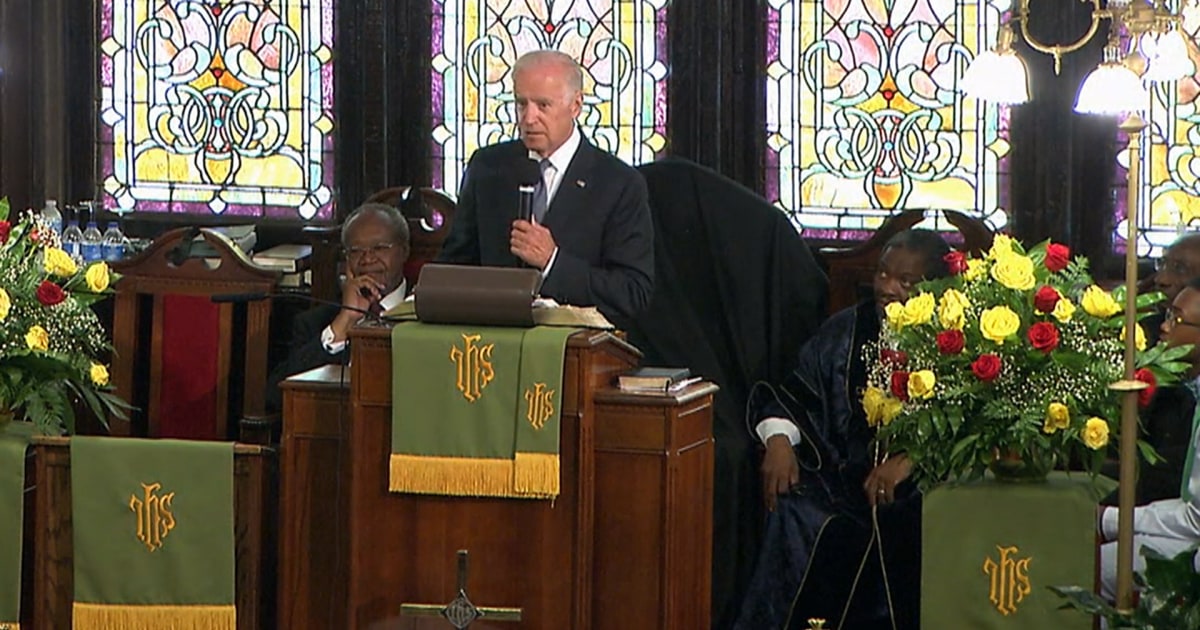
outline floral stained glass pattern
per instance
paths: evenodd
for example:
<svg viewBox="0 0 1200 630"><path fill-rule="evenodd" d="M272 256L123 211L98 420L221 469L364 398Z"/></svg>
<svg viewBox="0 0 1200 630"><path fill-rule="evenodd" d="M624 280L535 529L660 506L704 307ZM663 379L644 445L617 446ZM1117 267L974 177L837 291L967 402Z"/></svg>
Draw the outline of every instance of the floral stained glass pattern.
<svg viewBox="0 0 1200 630"><path fill-rule="evenodd" d="M584 105L579 120L585 135L600 148L634 164L654 160L665 146L667 57L666 42L667 0L432 0L432 122L433 186L456 194L467 161L477 148L516 137L512 89L512 66L520 55L542 48L565 52L580 62L584 71Z"/></svg>
<svg viewBox="0 0 1200 630"><path fill-rule="evenodd" d="M1177 82L1152 84L1147 123L1142 142L1142 160L1140 166L1142 187L1138 196L1139 255L1157 256L1185 230L1200 230L1200 52L1197 46L1200 42L1200 6L1196 3L1173 0L1167 4L1182 14L1182 30L1191 43L1188 54L1192 62L1192 75ZM1118 132L1117 170L1114 180L1114 199L1115 213L1113 241L1115 251L1123 253L1125 249L1127 198L1128 139L1123 132Z"/></svg>
<svg viewBox="0 0 1200 630"><path fill-rule="evenodd" d="M105 208L115 211L194 213L307 220L332 218L333 151L333 0L102 0L100 15L101 87L100 164Z"/></svg>
<svg viewBox="0 0 1200 630"><path fill-rule="evenodd" d="M1008 110L961 96L957 83L974 54L994 45L1007 2L997 0L768 0L767 71L767 193L810 237L846 240L864 238L888 216L905 209L959 210L984 219L995 229L1007 225Z"/></svg>

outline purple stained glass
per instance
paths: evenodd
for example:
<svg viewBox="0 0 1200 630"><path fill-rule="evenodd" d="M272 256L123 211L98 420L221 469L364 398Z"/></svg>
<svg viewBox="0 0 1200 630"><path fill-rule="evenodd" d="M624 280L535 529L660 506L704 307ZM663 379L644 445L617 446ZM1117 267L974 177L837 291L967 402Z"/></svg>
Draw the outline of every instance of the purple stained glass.
<svg viewBox="0 0 1200 630"><path fill-rule="evenodd" d="M333 219L333 0L313 0L285 6L253 0L213 0L203 3L166 3L155 0L103 0L100 18L100 79L103 91L100 107L100 167L106 207L124 212L217 214L251 218L327 221Z"/></svg>

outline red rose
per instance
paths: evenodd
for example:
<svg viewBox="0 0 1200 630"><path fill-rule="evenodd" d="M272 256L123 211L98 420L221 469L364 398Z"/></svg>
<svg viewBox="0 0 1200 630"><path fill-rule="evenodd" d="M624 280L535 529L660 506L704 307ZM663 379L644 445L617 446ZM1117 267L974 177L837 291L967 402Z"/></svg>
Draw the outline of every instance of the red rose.
<svg viewBox="0 0 1200 630"><path fill-rule="evenodd" d="M1002 366L1000 357L994 354L982 354L971 365L972 373L980 380L986 382L990 382L994 380L999 376Z"/></svg>
<svg viewBox="0 0 1200 630"><path fill-rule="evenodd" d="M965 345L965 337L962 331L958 330L945 330L937 334L936 343L939 351L943 354L957 354L961 353Z"/></svg>
<svg viewBox="0 0 1200 630"><path fill-rule="evenodd" d="M31 241L36 243L40 241L41 236L38 230L34 229L29 232L29 238Z"/></svg>
<svg viewBox="0 0 1200 630"><path fill-rule="evenodd" d="M1155 394L1157 387L1157 381L1152 371L1147 368L1139 368L1134 375L1134 379L1146 383L1148 386L1138 392L1138 404L1142 407L1146 407Z"/></svg>
<svg viewBox="0 0 1200 630"><path fill-rule="evenodd" d="M908 401L908 384L910 373L906 371L894 371L891 375L891 392L897 398L904 401Z"/></svg>
<svg viewBox="0 0 1200 630"><path fill-rule="evenodd" d="M1057 272L1066 268L1069 264L1071 254L1068 246L1056 243L1050 243L1047 247L1044 262L1046 268L1052 272Z"/></svg>
<svg viewBox="0 0 1200 630"><path fill-rule="evenodd" d="M1055 325L1049 322L1039 322L1032 325L1028 331L1027 336L1032 346L1043 353L1048 354L1058 346L1059 342L1059 333Z"/></svg>
<svg viewBox="0 0 1200 630"><path fill-rule="evenodd" d="M947 264L949 273L953 275L958 275L964 273L968 268L965 254L959 251L951 251L942 258Z"/></svg>
<svg viewBox="0 0 1200 630"><path fill-rule="evenodd" d="M1061 296L1057 290L1052 287L1043 285L1034 295L1034 305L1037 310L1043 313L1049 313L1053 312Z"/></svg>
<svg viewBox="0 0 1200 630"><path fill-rule="evenodd" d="M44 306L52 306L60 303L67 297L61 287L49 281L42 281L36 289L36 297Z"/></svg>
<svg viewBox="0 0 1200 630"><path fill-rule="evenodd" d="M0 244L5 244L9 237L11 230L11 224L7 221L0 221Z"/></svg>
<svg viewBox="0 0 1200 630"><path fill-rule="evenodd" d="M889 365L895 367L903 367L907 362L907 355L905 352L886 348L880 351L880 356L881 360L885 365Z"/></svg>

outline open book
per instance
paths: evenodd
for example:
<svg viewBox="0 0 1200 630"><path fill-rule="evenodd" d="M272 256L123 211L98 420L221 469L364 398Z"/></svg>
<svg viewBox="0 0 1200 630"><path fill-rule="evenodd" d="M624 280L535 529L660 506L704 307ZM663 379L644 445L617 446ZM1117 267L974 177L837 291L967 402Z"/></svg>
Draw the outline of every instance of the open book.
<svg viewBox="0 0 1200 630"><path fill-rule="evenodd" d="M552 299L536 298L533 304L533 319L537 325L582 327L609 330L615 329L615 326L594 307L581 307L559 304ZM415 309L415 300L410 295L405 301L383 313L384 318L401 321L417 320Z"/></svg>

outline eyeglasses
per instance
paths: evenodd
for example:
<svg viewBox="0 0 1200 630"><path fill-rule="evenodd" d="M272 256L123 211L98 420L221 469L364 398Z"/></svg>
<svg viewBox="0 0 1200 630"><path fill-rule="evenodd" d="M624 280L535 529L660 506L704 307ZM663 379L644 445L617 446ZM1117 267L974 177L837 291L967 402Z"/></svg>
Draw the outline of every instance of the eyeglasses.
<svg viewBox="0 0 1200 630"><path fill-rule="evenodd" d="M347 259L351 261L360 261L366 254L370 253L375 258L380 258L385 255L396 246L395 243L385 242L366 247L353 247L345 248L345 254Z"/></svg>
<svg viewBox="0 0 1200 630"><path fill-rule="evenodd" d="M1188 265L1178 260L1174 260L1163 257L1155 260L1155 271L1166 272L1179 276L1190 277L1196 276Z"/></svg>
<svg viewBox="0 0 1200 630"><path fill-rule="evenodd" d="M1190 322L1185 320L1182 315L1177 309L1172 308L1167 310L1165 321L1165 326L1170 329L1182 325L1200 328L1200 323Z"/></svg>

